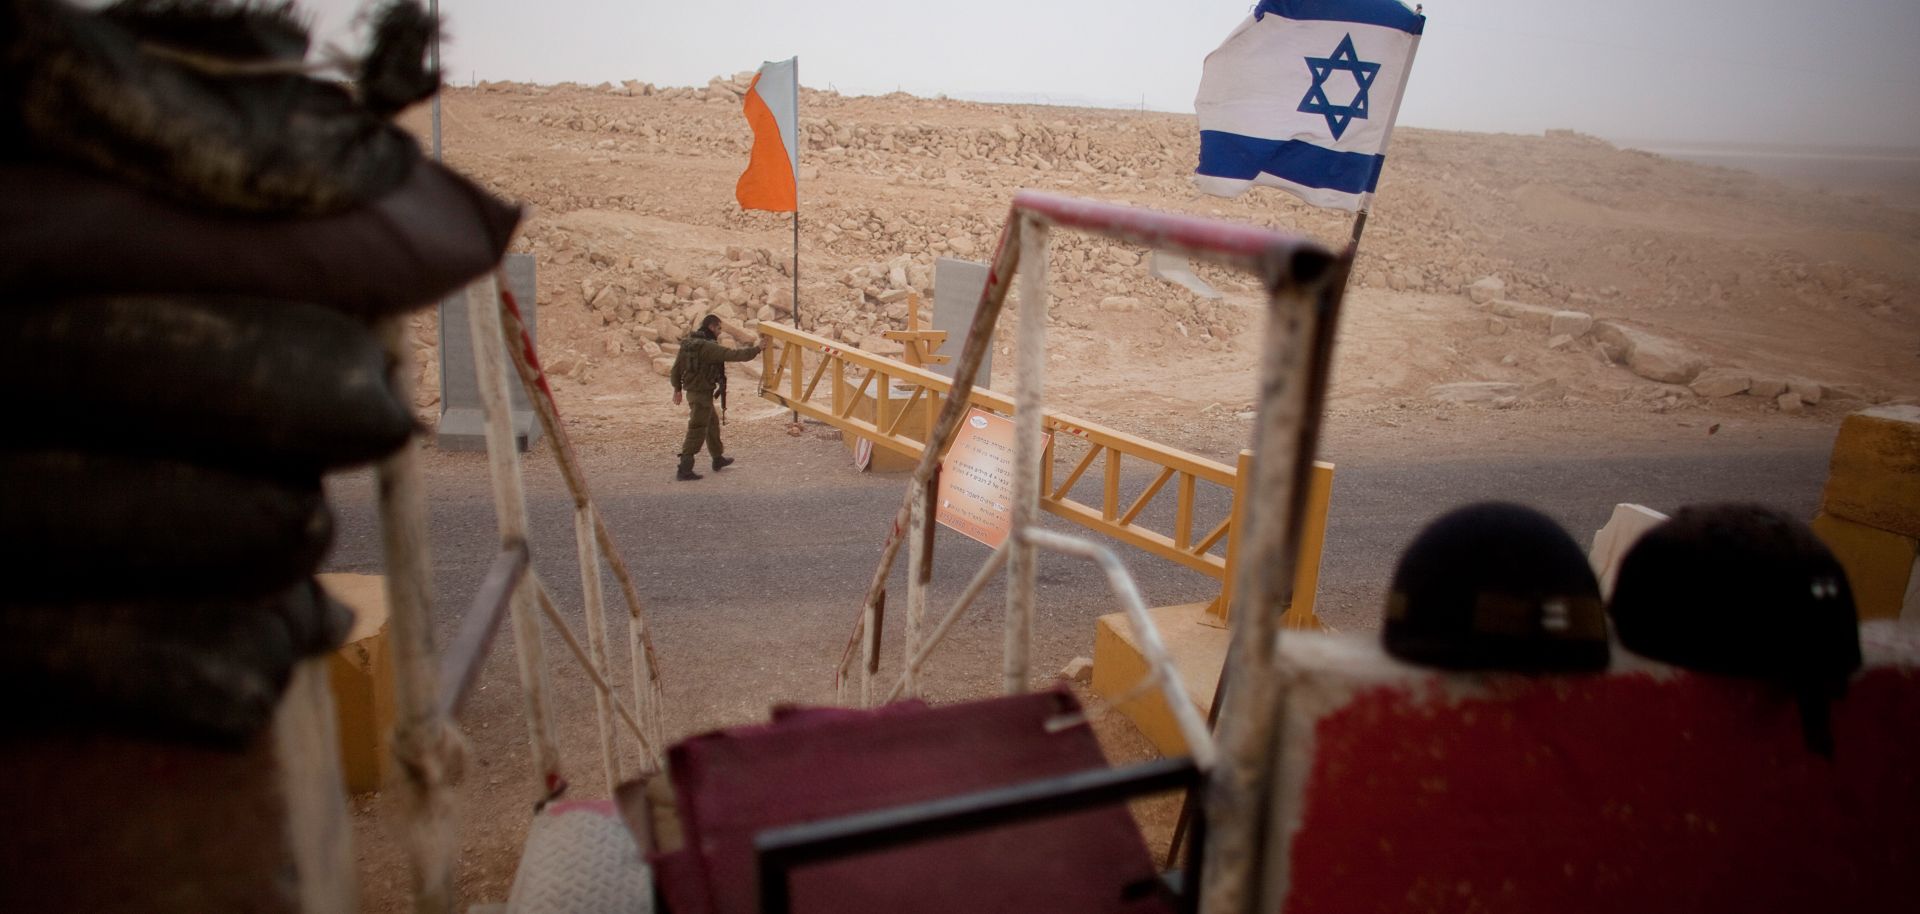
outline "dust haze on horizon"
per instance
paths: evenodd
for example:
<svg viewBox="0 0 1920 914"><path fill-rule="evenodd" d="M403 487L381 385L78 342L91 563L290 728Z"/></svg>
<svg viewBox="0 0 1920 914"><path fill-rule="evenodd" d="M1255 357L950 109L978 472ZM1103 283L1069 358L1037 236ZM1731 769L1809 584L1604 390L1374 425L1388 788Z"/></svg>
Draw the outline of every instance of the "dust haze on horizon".
<svg viewBox="0 0 1920 914"><path fill-rule="evenodd" d="M1772 144L1807 148L1920 150L1920 11L1917 0L1854 0L1840 4L1726 0L1433 0L1398 123L1436 129L1533 134L1566 127L1624 144ZM979 0L967 5L849 0L745 0L708 4L630 0L441 0L448 36L443 55L449 84L496 80L539 83L644 81L663 86L692 86L797 54L802 86L858 96L891 92L1003 102L1064 104L1191 113L1203 59L1252 9L1248 2L1144 0ZM369 0L303 0L319 40L360 47L352 22Z"/></svg>

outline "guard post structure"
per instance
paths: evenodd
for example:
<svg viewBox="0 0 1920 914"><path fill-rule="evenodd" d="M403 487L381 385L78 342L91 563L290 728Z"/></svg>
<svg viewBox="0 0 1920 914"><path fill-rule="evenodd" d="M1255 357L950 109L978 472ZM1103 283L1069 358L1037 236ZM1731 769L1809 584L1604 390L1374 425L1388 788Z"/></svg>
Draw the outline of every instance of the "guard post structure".
<svg viewBox="0 0 1920 914"><path fill-rule="evenodd" d="M1854 412L1845 419L1835 442L1821 509L1811 525L1845 568L1861 619L1898 619L1920 624L1920 406L1883 405Z"/></svg>

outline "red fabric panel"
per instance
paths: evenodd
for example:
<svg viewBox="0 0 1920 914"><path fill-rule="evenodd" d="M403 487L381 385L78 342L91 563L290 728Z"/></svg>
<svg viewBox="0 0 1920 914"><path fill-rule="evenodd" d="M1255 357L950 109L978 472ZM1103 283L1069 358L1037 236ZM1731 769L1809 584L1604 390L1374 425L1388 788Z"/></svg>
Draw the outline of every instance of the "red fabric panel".
<svg viewBox="0 0 1920 914"><path fill-rule="evenodd" d="M1920 671L1886 667L1867 670L1833 711L1837 754L1830 760L1806 750L1791 698L1757 683L1702 675L1659 677L1644 673L1554 679L1496 678L1489 699L1452 700L1436 685L1369 689L1318 722L1301 830L1292 839L1287 912L1727 912L1816 911L1889 912L1914 910L1913 878L1920 865Z"/></svg>
<svg viewBox="0 0 1920 914"><path fill-rule="evenodd" d="M689 855L699 854L698 872L677 854L658 858L663 893L675 914L754 911L757 900L752 839L762 829L954 795L1106 766L1090 728L1082 724L1048 734L1046 720L1079 710L1070 693L1059 690L931 709L909 704L869 712L785 710L773 724L722 731L687 740L671 749L669 763ZM1123 887L1156 877L1152 862L1125 807L1118 805L955 838L946 838L800 869L792 880L795 912L903 911L930 912L1156 912L1168 909L1156 896L1125 902Z"/></svg>

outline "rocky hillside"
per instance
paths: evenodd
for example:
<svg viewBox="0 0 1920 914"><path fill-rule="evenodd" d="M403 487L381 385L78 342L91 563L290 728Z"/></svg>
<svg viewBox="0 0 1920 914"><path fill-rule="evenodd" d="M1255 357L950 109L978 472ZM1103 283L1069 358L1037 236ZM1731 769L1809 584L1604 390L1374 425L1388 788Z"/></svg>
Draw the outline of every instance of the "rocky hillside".
<svg viewBox="0 0 1920 914"><path fill-rule="evenodd" d="M1862 200L1788 188L1755 176L1663 159L1569 132L1517 136L1400 129L1360 249L1333 395L1336 407L1358 411L1463 402L1569 408L1793 409L1833 398L1883 399L1920 393L1920 216ZM541 348L589 427L619 425L623 409L653 409L666 344L711 310L748 332L756 320L792 320L791 217L738 209L731 194L751 141L739 107L746 74L694 88L495 84L448 91L444 103L448 161L531 210L517 247L539 257ZM1263 189L1233 200L1196 195L1189 181L1198 138L1190 115L986 104L895 95L857 98L801 91L800 307L804 327L868 349L894 351L878 333L904 324L909 291L929 294L936 257L987 258L1016 189L1033 188L1280 227L1343 245L1350 219ZM1089 237L1057 235L1052 252L1055 378L1067 403L1120 424L1144 402L1143 422L1246 400L1259 303L1250 283L1207 267L1198 271L1226 296L1212 302L1148 275L1143 252ZM1666 347L1690 370L1637 371L1635 353ZM427 365L422 407L432 404L435 372ZM1462 396L1459 384L1502 385ZM1781 400L1792 382L1806 395Z"/></svg>

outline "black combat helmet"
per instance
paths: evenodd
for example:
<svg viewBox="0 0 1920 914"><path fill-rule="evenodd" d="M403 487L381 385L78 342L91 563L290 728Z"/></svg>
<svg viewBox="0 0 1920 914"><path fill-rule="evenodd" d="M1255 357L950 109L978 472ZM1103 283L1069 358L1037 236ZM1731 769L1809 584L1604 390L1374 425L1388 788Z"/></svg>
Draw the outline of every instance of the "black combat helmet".
<svg viewBox="0 0 1920 914"><path fill-rule="evenodd" d="M1844 695L1848 679L1862 664L1856 611L1846 575L1837 560L1806 524L1777 510L1758 505L1714 504L1687 507L1640 539L1622 561L1609 610L1622 645L1635 653L1689 670L1773 681L1790 689L1799 703L1803 730L1809 748L1827 755L1833 751L1828 716L1830 702Z"/></svg>
<svg viewBox="0 0 1920 914"><path fill-rule="evenodd" d="M1450 669L1534 672L1577 672L1603 669L1610 660L1606 621L1597 581L1581 549L1556 522L1535 510L1514 504L1485 502L1456 509L1427 525L1400 557L1388 598L1383 640L1387 652L1409 662Z"/></svg>

